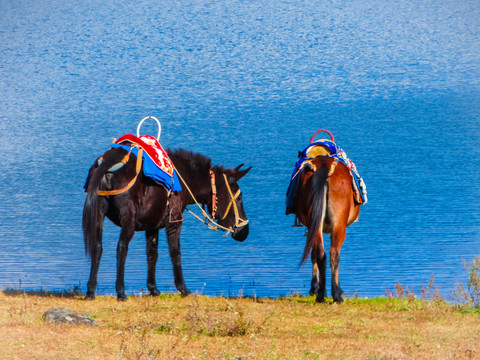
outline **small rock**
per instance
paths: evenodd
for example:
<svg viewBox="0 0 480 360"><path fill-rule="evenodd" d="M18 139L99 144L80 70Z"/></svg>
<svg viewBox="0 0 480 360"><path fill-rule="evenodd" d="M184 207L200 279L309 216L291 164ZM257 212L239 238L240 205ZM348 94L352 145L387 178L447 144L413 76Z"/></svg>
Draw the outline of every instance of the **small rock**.
<svg viewBox="0 0 480 360"><path fill-rule="evenodd" d="M80 314L73 310L66 308L54 307L49 309L43 314L43 318L45 322L60 324L78 324L94 326L99 325L93 319L85 315Z"/></svg>

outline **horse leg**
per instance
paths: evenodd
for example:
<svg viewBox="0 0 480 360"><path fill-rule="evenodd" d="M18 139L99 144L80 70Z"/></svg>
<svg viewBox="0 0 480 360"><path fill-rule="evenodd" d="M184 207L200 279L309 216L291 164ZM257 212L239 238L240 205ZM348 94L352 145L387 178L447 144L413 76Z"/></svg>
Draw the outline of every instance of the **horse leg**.
<svg viewBox="0 0 480 360"><path fill-rule="evenodd" d="M147 287L153 297L161 295L157 288L156 281L156 267L158 256L158 234L159 232L157 228L156 230L146 230L147 253L148 273L147 283Z"/></svg>
<svg viewBox="0 0 480 360"><path fill-rule="evenodd" d="M87 284L87 293L85 297L86 300L95 300L95 292L97 285L97 278L99 267L100 262L103 250L101 238L102 238L103 227L104 219L103 215L98 222L96 232L98 230L97 239L100 239L95 245L90 248L91 264L91 268L89 280Z"/></svg>
<svg viewBox="0 0 480 360"><path fill-rule="evenodd" d="M325 251L323 245L323 237L319 234L321 240L316 243L312 249L311 257L313 266L313 270L311 286L310 295L316 295L316 302L325 302L326 290L326 256Z"/></svg>
<svg viewBox="0 0 480 360"><path fill-rule="evenodd" d="M319 302L323 302L326 295L326 256L325 252L322 247L322 251L320 252L313 250L311 255L312 265L312 279L311 283L310 296L317 295Z"/></svg>
<svg viewBox="0 0 480 360"><path fill-rule="evenodd" d="M312 268L312 273L311 288L309 292L310 296L312 296L318 294L319 284L319 271L318 266L316 260L316 255L315 257L313 250L311 254Z"/></svg>
<svg viewBox="0 0 480 360"><path fill-rule="evenodd" d="M182 296L187 296L191 293L186 286L184 280L181 262L180 236L182 224L181 222L175 222L171 223L169 222L166 226L167 239L168 241L170 255L173 267L174 277L175 286Z"/></svg>
<svg viewBox="0 0 480 360"><path fill-rule="evenodd" d="M343 292L340 287L338 271L339 271L340 255L340 250L343 243L345 239L346 233L346 226L337 226L333 231L331 235L330 260L331 276L332 296L334 302L339 303L343 303Z"/></svg>
<svg viewBox="0 0 480 360"><path fill-rule="evenodd" d="M325 301L325 296L327 295L326 288L326 255L324 250L322 246L322 248L321 255L317 257L317 267L319 270L319 278L318 291L316 299L316 302L320 302L320 303Z"/></svg>
<svg viewBox="0 0 480 360"><path fill-rule="evenodd" d="M117 278L116 283L117 301L124 301L128 298L125 294L124 274L125 272L125 263L128 251L128 246L134 234L134 228L132 223L132 226L122 228L117 248Z"/></svg>

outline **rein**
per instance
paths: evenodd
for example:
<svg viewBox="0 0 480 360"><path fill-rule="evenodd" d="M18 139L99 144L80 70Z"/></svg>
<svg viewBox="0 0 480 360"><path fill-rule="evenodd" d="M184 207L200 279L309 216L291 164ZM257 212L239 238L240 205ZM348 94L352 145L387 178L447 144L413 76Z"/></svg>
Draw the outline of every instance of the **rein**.
<svg viewBox="0 0 480 360"><path fill-rule="evenodd" d="M234 232L236 228L247 225L250 221L239 218L238 208L235 202L236 198L240 195L240 188L237 192L234 197L228 183L227 176L223 174L228 191L231 198L223 217L222 220L227 216L231 206L233 205L235 216L235 225L229 227L225 227L214 221L217 209L217 196L214 171L210 170L210 175L212 191L212 214L211 218L208 214L196 199L189 187L177 169L175 169L180 179L184 184L195 203L202 213L204 217L203 219L186 207L186 210L203 223L206 224L209 229L217 231L222 230L228 232L223 236L225 237Z"/></svg>

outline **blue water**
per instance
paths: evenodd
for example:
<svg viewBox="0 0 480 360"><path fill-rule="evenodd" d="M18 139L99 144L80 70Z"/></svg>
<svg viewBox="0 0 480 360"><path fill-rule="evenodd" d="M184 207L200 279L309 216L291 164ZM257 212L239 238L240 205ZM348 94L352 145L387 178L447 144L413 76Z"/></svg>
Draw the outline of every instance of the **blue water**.
<svg viewBox="0 0 480 360"><path fill-rule="evenodd" d="M85 292L90 264L84 253L81 219L85 195L82 188L88 170L95 158L107 150L112 138L135 132L137 123L147 114L162 120L161 144L169 148L186 148L211 157L214 163L233 167L241 163L254 167L241 183L246 211L251 223L249 238L242 244L207 229L187 213L181 240L184 272L189 290L209 295L239 295L274 296L309 292L311 264L298 268L305 241L303 229L291 227L294 217L284 215L285 194L298 151L306 146L313 131L327 127L356 164L368 187L369 203L361 208L360 221L349 227L340 265L340 280L346 296L383 296L399 282L418 293L434 274L436 285L445 296L459 283L467 280L462 260L470 261L480 253L480 147L480 4L477 0L451 1L285 1L273 2L241 0L217 2L209 0L164 2L88 1L67 4L61 1L0 1L0 8L0 220L0 288L60 290L78 286ZM131 243L126 266L126 286L129 294L146 292L146 263L144 235L138 232ZM104 231L104 251L99 274L99 294L115 293L115 250L120 229L107 222ZM162 292L176 291L164 232L160 242L157 282ZM155 134L154 126L142 128Z"/></svg>

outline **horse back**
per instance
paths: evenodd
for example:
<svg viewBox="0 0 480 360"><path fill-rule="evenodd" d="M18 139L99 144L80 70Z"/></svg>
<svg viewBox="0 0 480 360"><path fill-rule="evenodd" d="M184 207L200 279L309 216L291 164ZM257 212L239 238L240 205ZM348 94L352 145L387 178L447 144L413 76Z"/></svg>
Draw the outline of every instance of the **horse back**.
<svg viewBox="0 0 480 360"><path fill-rule="evenodd" d="M300 174L296 191L296 206L295 213L302 224L309 228L311 224L312 210L315 205L315 193L319 191L314 182L314 175L317 173L322 172L326 175L324 177L327 181L327 176L334 161L334 159L328 156L320 156L311 160L304 168ZM319 184L323 187L325 184Z"/></svg>
<svg viewBox="0 0 480 360"><path fill-rule="evenodd" d="M355 200L355 194L352 185L352 178L349 170L346 165L341 162L336 162L335 166L328 179L328 208L327 217L329 218L332 225L336 224L345 226L345 227L358 220L360 209L360 205Z"/></svg>
<svg viewBox="0 0 480 360"><path fill-rule="evenodd" d="M328 172L327 185L328 189L327 196L327 204L324 224L323 229L323 233L331 233L335 226L347 226L359 219L360 205L355 201L355 197L352 185L352 180L349 169L341 162L335 161L332 157L326 156L320 156L312 160L308 168L304 169L300 175L299 183L297 189L297 208L295 212L298 218L305 226L309 227L312 209L313 193L319 190L314 188L313 183L313 177L316 171L323 171Z"/></svg>

